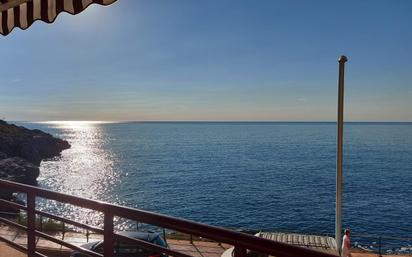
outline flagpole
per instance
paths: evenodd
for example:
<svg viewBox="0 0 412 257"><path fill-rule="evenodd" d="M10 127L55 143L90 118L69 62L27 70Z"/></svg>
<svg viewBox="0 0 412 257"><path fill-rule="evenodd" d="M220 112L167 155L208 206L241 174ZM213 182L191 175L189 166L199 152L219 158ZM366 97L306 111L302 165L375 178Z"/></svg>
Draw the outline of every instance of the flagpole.
<svg viewBox="0 0 412 257"><path fill-rule="evenodd" d="M341 244L342 222L342 168L343 146L343 123L344 101L344 70L345 62L347 62L347 56L340 56L338 60L339 64L338 91L338 104L337 127L337 138L336 161L336 209L335 216L335 238L338 249L337 249L340 253Z"/></svg>

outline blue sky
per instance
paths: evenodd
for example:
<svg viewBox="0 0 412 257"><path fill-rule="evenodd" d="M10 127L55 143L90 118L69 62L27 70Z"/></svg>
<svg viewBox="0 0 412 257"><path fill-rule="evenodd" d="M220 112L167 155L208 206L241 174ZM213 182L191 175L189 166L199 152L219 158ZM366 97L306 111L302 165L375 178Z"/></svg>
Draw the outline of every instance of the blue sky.
<svg viewBox="0 0 412 257"><path fill-rule="evenodd" d="M62 13L53 25L37 22L27 31L15 30L7 37L0 37L2 60L0 64L0 117L9 120L269 120L319 121L335 120L337 99L337 57L342 54L348 55L346 83L345 119L356 121L412 121L412 1L277 1L273 0L245 1L212 0L208 1L182 0L120 0L110 7L92 6L77 17Z"/></svg>

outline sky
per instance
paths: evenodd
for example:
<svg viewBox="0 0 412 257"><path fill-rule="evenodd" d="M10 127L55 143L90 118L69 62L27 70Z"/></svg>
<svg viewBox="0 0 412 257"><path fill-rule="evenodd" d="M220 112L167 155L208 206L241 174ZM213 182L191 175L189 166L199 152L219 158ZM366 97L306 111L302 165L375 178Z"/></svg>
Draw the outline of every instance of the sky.
<svg viewBox="0 0 412 257"><path fill-rule="evenodd" d="M106 7L93 5L79 15L61 14L53 25L37 22L25 31L16 28L8 37L0 37L1 69L0 84L0 118L12 121L82 120L120 121L167 120L261 121L332 121L336 119L337 97L337 59L342 54L347 55L345 90L345 121L412 121L412 1L357 1L318 0L314 1L274 0L210 0L206 1L186 0L118 0L115 4Z"/></svg>

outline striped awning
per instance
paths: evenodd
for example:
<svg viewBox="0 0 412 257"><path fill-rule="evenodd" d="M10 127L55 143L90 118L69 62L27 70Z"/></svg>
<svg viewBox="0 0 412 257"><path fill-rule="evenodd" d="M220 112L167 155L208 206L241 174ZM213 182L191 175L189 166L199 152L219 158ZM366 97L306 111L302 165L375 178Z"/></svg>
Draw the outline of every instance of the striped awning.
<svg viewBox="0 0 412 257"><path fill-rule="evenodd" d="M74 15L80 13L90 5L94 3L102 5L108 5L113 3L117 0L0 0L0 34L7 35L16 27L23 29L26 29L32 25L34 21L41 20L48 23L52 23L60 12L67 12Z"/></svg>

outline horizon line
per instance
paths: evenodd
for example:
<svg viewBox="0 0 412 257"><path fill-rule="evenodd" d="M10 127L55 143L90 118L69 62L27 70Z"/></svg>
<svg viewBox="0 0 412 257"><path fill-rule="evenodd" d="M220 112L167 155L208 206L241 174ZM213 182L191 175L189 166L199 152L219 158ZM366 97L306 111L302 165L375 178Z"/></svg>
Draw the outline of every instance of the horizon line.
<svg viewBox="0 0 412 257"><path fill-rule="evenodd" d="M62 123L66 122L79 123L94 123L98 124L109 123L168 123L204 123L210 122L211 123L336 123L336 120L41 120L37 121L19 120L9 120L9 122L35 123ZM384 121L362 120L348 120L343 123L412 123L412 121Z"/></svg>

